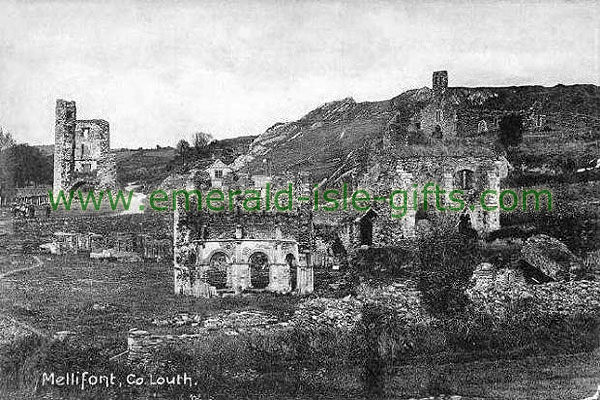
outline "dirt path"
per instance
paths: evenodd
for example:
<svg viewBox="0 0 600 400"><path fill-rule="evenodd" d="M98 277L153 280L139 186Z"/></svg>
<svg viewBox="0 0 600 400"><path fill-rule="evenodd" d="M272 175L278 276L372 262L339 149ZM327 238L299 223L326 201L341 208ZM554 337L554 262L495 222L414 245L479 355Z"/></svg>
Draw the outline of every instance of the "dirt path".
<svg viewBox="0 0 600 400"><path fill-rule="evenodd" d="M142 193L137 191L140 187L140 185L129 183L124 190L129 191L133 191L130 205L128 210L119 212L121 214L142 213L145 205L146 195Z"/></svg>
<svg viewBox="0 0 600 400"><path fill-rule="evenodd" d="M22 272L38 268L44 265L43 261L36 256L32 256L36 262L36 264L32 266L18 269L6 272L2 274L0 274L0 279Z"/></svg>

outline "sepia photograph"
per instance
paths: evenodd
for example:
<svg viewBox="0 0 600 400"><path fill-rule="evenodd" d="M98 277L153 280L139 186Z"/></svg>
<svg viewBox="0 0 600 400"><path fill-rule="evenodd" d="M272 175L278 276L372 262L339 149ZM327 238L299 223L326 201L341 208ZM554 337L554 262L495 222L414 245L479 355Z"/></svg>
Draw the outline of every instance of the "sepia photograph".
<svg viewBox="0 0 600 400"><path fill-rule="evenodd" d="M227 399L600 400L600 2L591 0L0 0L0 400L223 400Z"/></svg>

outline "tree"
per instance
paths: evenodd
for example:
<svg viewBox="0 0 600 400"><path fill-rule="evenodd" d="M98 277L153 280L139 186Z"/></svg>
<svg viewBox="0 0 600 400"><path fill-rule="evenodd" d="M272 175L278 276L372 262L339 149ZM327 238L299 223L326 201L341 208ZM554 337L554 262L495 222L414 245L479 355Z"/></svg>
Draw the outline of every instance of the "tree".
<svg viewBox="0 0 600 400"><path fill-rule="evenodd" d="M7 131L5 132L1 126L0 127L0 151L4 150L15 145L15 141L11 133Z"/></svg>
<svg viewBox="0 0 600 400"><path fill-rule="evenodd" d="M193 136L193 146L196 152L197 156L204 157L208 156L209 151L210 153L209 145L214 142L214 138L210 134L202 132L196 132Z"/></svg>
<svg viewBox="0 0 600 400"><path fill-rule="evenodd" d="M214 141L214 138L209 133L201 132L196 132L193 136L193 143L194 147L199 148L203 148L205 147Z"/></svg>
<svg viewBox="0 0 600 400"><path fill-rule="evenodd" d="M523 127L522 117L517 114L510 114L505 116L500 120L499 125L499 141L504 147L515 146L519 145L522 141Z"/></svg>
<svg viewBox="0 0 600 400"><path fill-rule="evenodd" d="M418 288L421 294L422 304L430 314L439 316L448 315L461 311L467 303L465 290L468 286L475 265L482 260L476 238L466 236L457 232L450 221L441 221L440 225L432 228L431 232L418 238L415 258L418 274Z"/></svg>
<svg viewBox="0 0 600 400"><path fill-rule="evenodd" d="M177 143L176 148L176 155L182 159L182 164L185 164L185 159L188 153L190 148L190 143L183 139Z"/></svg>
<svg viewBox="0 0 600 400"><path fill-rule="evenodd" d="M13 190L19 187L24 187L33 184L35 185L52 183L53 173L52 161L50 157L46 157L37 148L24 144L18 144L5 149L0 154L0 185L4 194Z"/></svg>

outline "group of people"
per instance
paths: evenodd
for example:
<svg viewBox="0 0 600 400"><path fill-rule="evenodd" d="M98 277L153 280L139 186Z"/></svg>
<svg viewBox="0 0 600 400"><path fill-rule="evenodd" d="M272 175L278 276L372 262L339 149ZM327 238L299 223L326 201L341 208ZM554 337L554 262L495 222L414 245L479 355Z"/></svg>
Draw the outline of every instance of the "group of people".
<svg viewBox="0 0 600 400"><path fill-rule="evenodd" d="M18 218L34 218L36 215L36 207L34 204L24 203L13 203L11 210L13 217ZM45 203L40 206L43 210L47 218L50 215L51 211L50 203Z"/></svg>

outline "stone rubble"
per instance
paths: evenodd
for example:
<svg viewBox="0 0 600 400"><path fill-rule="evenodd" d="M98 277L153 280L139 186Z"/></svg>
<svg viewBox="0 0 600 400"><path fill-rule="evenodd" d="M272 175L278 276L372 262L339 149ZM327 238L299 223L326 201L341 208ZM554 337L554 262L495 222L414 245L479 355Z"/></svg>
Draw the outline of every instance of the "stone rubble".
<svg viewBox="0 0 600 400"><path fill-rule="evenodd" d="M169 320L165 319L153 319L152 324L158 326L168 326L177 327L186 326L197 327L199 332L207 332L222 331L227 334L233 334L246 333L256 331L263 331L267 329L277 329L286 328L289 324L286 322L282 322L275 316L260 311L252 310L234 311L227 310L216 315L206 318L198 314L181 313Z"/></svg>
<svg viewBox="0 0 600 400"><path fill-rule="evenodd" d="M342 299L320 298L311 299L301 302L298 306L290 322L292 326L299 327L303 329L321 328L326 327L347 330L351 330L361 318L361 313L362 303L354 298L348 296Z"/></svg>

